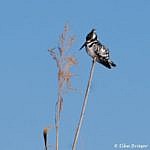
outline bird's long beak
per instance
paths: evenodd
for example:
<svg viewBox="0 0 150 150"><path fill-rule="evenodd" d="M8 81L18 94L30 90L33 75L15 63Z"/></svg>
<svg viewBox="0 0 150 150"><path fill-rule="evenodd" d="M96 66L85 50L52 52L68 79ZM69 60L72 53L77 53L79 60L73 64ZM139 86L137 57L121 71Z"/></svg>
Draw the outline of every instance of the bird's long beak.
<svg viewBox="0 0 150 150"><path fill-rule="evenodd" d="M81 47L79 50L83 50L81 49L86 45L86 41Z"/></svg>

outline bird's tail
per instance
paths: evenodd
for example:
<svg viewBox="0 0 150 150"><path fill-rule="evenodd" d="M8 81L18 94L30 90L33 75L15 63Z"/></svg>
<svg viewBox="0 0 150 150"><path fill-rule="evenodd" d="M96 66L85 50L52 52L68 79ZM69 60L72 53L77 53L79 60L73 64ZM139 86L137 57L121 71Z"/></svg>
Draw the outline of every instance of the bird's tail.
<svg viewBox="0 0 150 150"><path fill-rule="evenodd" d="M109 61L110 65L114 67L116 67L116 65L113 61Z"/></svg>
<svg viewBox="0 0 150 150"><path fill-rule="evenodd" d="M110 69L113 67L116 67L116 65L113 61L109 60L107 61L102 61L101 63L106 67Z"/></svg>
<svg viewBox="0 0 150 150"><path fill-rule="evenodd" d="M110 69L113 67L116 67L116 65L113 61L109 60L104 60L101 59L97 60L97 61L102 64L106 67Z"/></svg>

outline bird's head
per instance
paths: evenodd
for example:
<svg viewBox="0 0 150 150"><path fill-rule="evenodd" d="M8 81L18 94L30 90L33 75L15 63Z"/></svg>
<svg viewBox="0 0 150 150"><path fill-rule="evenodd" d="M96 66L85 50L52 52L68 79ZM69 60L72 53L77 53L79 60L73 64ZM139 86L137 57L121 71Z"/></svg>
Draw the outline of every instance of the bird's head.
<svg viewBox="0 0 150 150"><path fill-rule="evenodd" d="M88 33L87 37L86 35L86 40L87 42L93 40L97 40L97 36L96 31L95 29L92 29L90 33Z"/></svg>
<svg viewBox="0 0 150 150"><path fill-rule="evenodd" d="M86 42L81 46L80 51L85 45L86 47L86 44L94 40L97 40L97 36L96 31L95 29L92 29L90 33L87 34L86 38Z"/></svg>

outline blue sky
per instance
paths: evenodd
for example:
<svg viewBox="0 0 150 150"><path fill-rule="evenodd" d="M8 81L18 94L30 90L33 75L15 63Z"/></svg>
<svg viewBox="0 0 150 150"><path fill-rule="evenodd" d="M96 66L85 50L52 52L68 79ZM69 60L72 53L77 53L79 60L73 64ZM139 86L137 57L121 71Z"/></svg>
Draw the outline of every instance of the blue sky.
<svg viewBox="0 0 150 150"><path fill-rule="evenodd" d="M128 0L124 1L96 0L91 1L87 0L78 0L74 1L70 0L42 0L16 0L10 1L0 1L0 49L1 53L0 58L0 98L1 102L0 109L0 149L5 150L33 149L39 150L44 149L42 133L43 128L54 123L55 104L57 96L57 83L56 76L57 72L55 63L48 54L48 48L57 46L59 34L63 31L63 27L65 23L69 24L71 34L76 35L76 40L71 50L78 60L78 64L73 71L78 75L73 79L72 83L80 92L75 92L69 93L64 96L64 106L62 114L60 138L60 150L70 150L80 111L89 74L91 59L84 50L78 51L85 39L86 34L93 28L96 28L100 40L111 50L111 58L117 65L116 69L110 70L97 63L95 70L90 93L83 126L81 132L77 149L82 150L100 149L107 150L114 150L113 145L122 143L133 144L149 144L150 134L149 135L150 120L149 122L150 104L150 71L149 66L150 46L149 42L150 38L150 22L149 18L150 10L150 1L146 0ZM55 131L53 128L49 134L49 143L53 149L55 144L54 135Z"/></svg>

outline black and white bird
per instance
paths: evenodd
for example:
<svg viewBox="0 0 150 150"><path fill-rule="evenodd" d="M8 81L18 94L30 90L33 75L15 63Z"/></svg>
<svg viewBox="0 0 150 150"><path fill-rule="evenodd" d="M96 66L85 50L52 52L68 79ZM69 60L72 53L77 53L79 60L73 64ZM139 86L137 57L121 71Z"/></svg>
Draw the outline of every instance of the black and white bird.
<svg viewBox="0 0 150 150"><path fill-rule="evenodd" d="M90 33L87 34L85 43L81 46L80 51L84 46L86 50L86 52L94 59L95 57L97 62L102 64L106 67L110 69L113 67L117 66L116 65L113 61L110 60L109 53L109 49L107 48L102 44L100 42L97 37L96 30L94 29L92 29Z"/></svg>

